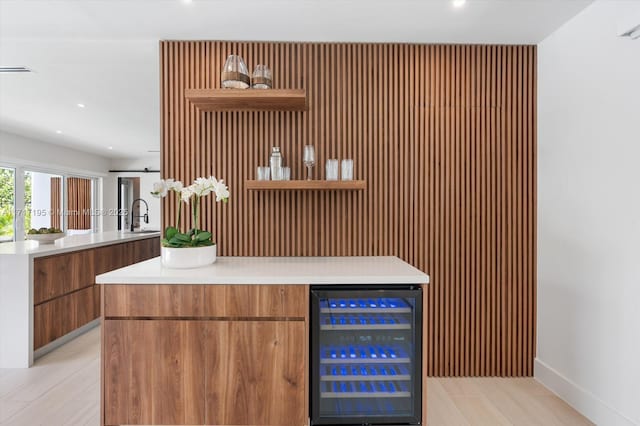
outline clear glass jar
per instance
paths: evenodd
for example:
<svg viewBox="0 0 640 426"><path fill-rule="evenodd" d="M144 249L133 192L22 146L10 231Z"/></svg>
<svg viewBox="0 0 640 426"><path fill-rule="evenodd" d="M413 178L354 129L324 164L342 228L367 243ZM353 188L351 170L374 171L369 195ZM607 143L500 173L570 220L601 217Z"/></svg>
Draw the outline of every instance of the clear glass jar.
<svg viewBox="0 0 640 426"><path fill-rule="evenodd" d="M222 84L222 88L247 89L250 85L250 80L247 67L242 57L235 55L229 55L224 65L221 76Z"/></svg>

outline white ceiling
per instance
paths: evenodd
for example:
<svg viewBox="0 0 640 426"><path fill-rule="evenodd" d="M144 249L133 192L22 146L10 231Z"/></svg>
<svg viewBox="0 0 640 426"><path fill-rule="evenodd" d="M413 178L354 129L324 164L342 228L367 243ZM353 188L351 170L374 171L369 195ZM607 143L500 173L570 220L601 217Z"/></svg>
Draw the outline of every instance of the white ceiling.
<svg viewBox="0 0 640 426"><path fill-rule="evenodd" d="M536 44L589 4L592 0L468 0L464 7L455 9L450 0L195 0L188 2L180 0L0 0L0 66L27 66L35 71L30 74L0 74L0 128L14 133L113 157L139 157L159 148L159 112L158 39L188 39L386 42ZM77 107L77 103L86 104L84 109Z"/></svg>

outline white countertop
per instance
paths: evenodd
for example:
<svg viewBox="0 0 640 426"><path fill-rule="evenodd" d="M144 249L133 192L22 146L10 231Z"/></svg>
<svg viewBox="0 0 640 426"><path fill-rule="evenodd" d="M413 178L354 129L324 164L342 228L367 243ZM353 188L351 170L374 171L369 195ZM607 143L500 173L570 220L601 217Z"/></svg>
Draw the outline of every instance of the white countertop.
<svg viewBox="0 0 640 426"><path fill-rule="evenodd" d="M47 256L67 252L108 245L118 243L160 236L160 232L150 233L132 233L117 231L106 232L72 235L64 237L55 241L54 244L44 244L33 241L24 241L5 243L0 244L0 255L29 255L33 257Z"/></svg>
<svg viewBox="0 0 640 426"><path fill-rule="evenodd" d="M97 284L425 284L429 282L429 276L396 257L219 257L215 263L209 266L195 269L169 269L162 266L159 257L96 276Z"/></svg>

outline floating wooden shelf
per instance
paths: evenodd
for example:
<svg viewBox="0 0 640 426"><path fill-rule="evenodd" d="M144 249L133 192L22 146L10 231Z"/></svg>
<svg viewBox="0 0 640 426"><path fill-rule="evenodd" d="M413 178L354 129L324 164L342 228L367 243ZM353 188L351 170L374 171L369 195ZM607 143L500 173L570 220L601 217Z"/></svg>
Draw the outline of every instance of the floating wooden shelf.
<svg viewBox="0 0 640 426"><path fill-rule="evenodd" d="M190 102L203 111L302 111L308 109L307 103L306 92L304 89L248 89L244 90L236 89L185 89L185 96Z"/></svg>
<svg viewBox="0 0 640 426"><path fill-rule="evenodd" d="M245 187L249 190L309 190L322 191L345 190L362 190L366 189L366 181L362 180L344 181L309 180L272 181L247 180L245 183Z"/></svg>

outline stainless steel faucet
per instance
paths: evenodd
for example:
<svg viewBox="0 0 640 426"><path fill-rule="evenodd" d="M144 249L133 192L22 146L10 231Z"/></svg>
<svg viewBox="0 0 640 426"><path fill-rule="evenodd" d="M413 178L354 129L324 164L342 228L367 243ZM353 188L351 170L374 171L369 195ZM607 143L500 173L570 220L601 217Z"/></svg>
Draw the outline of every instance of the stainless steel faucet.
<svg viewBox="0 0 640 426"><path fill-rule="evenodd" d="M133 201L131 205L131 220L130 231L134 233L134 217L139 218L141 217L144 218L144 222L147 224L149 223L149 219L148 212L149 209L148 204L144 199L139 198L134 200ZM143 215L134 216L134 208L133 210L134 204L138 201L140 201L144 203L146 207L146 213Z"/></svg>

